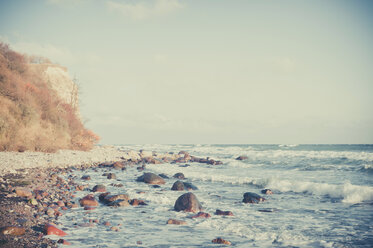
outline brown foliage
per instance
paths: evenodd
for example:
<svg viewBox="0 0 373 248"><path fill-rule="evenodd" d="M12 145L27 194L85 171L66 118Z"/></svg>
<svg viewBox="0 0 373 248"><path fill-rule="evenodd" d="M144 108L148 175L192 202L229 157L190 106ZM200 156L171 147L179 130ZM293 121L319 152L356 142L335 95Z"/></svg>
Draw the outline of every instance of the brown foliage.
<svg viewBox="0 0 373 248"><path fill-rule="evenodd" d="M0 151L11 151L26 150L46 152L53 152L59 149L66 149L89 150L100 138L91 131L85 129L80 119L76 116L74 108L70 105L62 102L56 93L48 86L40 72L30 69L29 58L27 59L22 55L13 51L6 45L0 42Z"/></svg>

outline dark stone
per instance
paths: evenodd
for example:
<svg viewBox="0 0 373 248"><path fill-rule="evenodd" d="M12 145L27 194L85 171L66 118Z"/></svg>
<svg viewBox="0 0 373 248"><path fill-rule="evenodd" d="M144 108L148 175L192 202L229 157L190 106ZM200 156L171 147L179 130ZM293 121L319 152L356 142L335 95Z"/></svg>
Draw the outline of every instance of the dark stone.
<svg viewBox="0 0 373 248"><path fill-rule="evenodd" d="M80 178L83 180L91 180L91 177L88 175L84 175Z"/></svg>
<svg viewBox="0 0 373 248"><path fill-rule="evenodd" d="M192 184L187 182L182 183L184 184L184 188L189 191L192 190L198 190L198 188Z"/></svg>
<svg viewBox="0 0 373 248"><path fill-rule="evenodd" d="M228 216L234 216L232 212L230 211L222 211L218 209L217 209L215 214L217 215Z"/></svg>
<svg viewBox="0 0 373 248"><path fill-rule="evenodd" d="M189 192L180 196L176 201L174 207L174 208L176 211L195 212L200 212L202 209L202 207L196 196L192 193Z"/></svg>
<svg viewBox="0 0 373 248"><path fill-rule="evenodd" d="M240 156L235 159L237 160L246 160L249 158L246 156Z"/></svg>
<svg viewBox="0 0 373 248"><path fill-rule="evenodd" d="M106 187L103 185L97 185L93 187L92 191L95 192L106 192Z"/></svg>
<svg viewBox="0 0 373 248"><path fill-rule="evenodd" d="M169 179L169 178L166 174L162 173L160 174L159 175L159 176L165 179Z"/></svg>
<svg viewBox="0 0 373 248"><path fill-rule="evenodd" d="M260 192L263 194L266 194L269 195L274 193L269 189L264 189Z"/></svg>
<svg viewBox="0 0 373 248"><path fill-rule="evenodd" d="M108 179L116 179L116 175L113 173L108 173L107 178Z"/></svg>
<svg viewBox="0 0 373 248"><path fill-rule="evenodd" d="M146 182L144 183L153 184L165 184L165 183L164 179L157 175L153 173L144 173L143 175L137 178L137 181Z"/></svg>
<svg viewBox="0 0 373 248"><path fill-rule="evenodd" d="M246 203L258 203L266 200L264 199L266 198L264 198L259 195L255 193L250 192L246 192L244 195L244 197L243 202Z"/></svg>
<svg viewBox="0 0 373 248"><path fill-rule="evenodd" d="M185 177L183 173L177 173L172 177L179 179L185 179Z"/></svg>
<svg viewBox="0 0 373 248"><path fill-rule="evenodd" d="M171 190L178 191L183 191L184 189L184 183L180 181L176 181L173 185L171 189Z"/></svg>

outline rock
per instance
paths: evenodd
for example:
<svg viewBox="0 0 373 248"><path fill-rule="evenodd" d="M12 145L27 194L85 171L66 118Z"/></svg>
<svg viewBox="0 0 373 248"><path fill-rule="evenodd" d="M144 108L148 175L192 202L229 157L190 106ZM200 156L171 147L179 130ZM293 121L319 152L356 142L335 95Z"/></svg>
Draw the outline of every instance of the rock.
<svg viewBox="0 0 373 248"><path fill-rule="evenodd" d="M161 184L165 184L165 183L164 179L157 175L153 173L145 173L137 179L137 181L141 181L150 184L154 184L158 185Z"/></svg>
<svg viewBox="0 0 373 248"><path fill-rule="evenodd" d="M178 191L182 191L186 188L184 188L184 183L180 181L176 181L173 185L171 189L171 190Z"/></svg>
<svg viewBox="0 0 373 248"><path fill-rule="evenodd" d="M246 156L240 156L235 159L237 160L246 160L249 158Z"/></svg>
<svg viewBox="0 0 373 248"><path fill-rule="evenodd" d="M101 193L99 196L99 200L100 202L104 202L105 201L105 197L111 194L109 193L111 192L107 192L105 193Z"/></svg>
<svg viewBox="0 0 373 248"><path fill-rule="evenodd" d="M202 210L202 207L196 196L192 193L189 192L180 196L176 201L174 207L176 211L194 212L198 212Z"/></svg>
<svg viewBox="0 0 373 248"><path fill-rule="evenodd" d="M232 212L230 211L222 211L218 209L217 209L215 214L217 215L228 216L234 216Z"/></svg>
<svg viewBox="0 0 373 248"><path fill-rule="evenodd" d="M118 161L116 162L111 165L113 168L118 170L125 169L125 165L124 162Z"/></svg>
<svg viewBox="0 0 373 248"><path fill-rule="evenodd" d="M119 230L119 228L115 226L113 226L109 229L112 231L114 231L118 232Z"/></svg>
<svg viewBox="0 0 373 248"><path fill-rule="evenodd" d="M185 179L185 177L183 173L177 173L172 177L179 179Z"/></svg>
<svg viewBox="0 0 373 248"><path fill-rule="evenodd" d="M80 205L84 207L88 206L90 207L94 207L99 205L97 200L95 199L93 195L90 194L86 196L79 200Z"/></svg>
<svg viewBox="0 0 373 248"><path fill-rule="evenodd" d="M255 193L250 192L246 192L244 195L244 197L243 202L246 203L258 203L266 200L264 199L266 198L264 198L259 195Z"/></svg>
<svg viewBox="0 0 373 248"><path fill-rule="evenodd" d="M185 221L173 219L169 219L167 222L167 224L181 225L185 225L188 223Z"/></svg>
<svg viewBox="0 0 373 248"><path fill-rule="evenodd" d="M92 191L95 192L106 192L106 187L103 185L97 185L93 187Z"/></svg>
<svg viewBox="0 0 373 248"><path fill-rule="evenodd" d="M32 197L32 192L30 190L23 188L16 188L15 193L18 195L16 196L23 197Z"/></svg>
<svg viewBox="0 0 373 248"><path fill-rule="evenodd" d="M36 199L34 198L30 199L29 202L30 204L35 206L39 204L38 203Z"/></svg>
<svg viewBox="0 0 373 248"><path fill-rule="evenodd" d="M263 194L270 195L274 193L269 189L264 189L260 192Z"/></svg>
<svg viewBox="0 0 373 248"><path fill-rule="evenodd" d="M8 235L17 236L24 235L25 233L25 229L24 227L10 226L6 226L8 227L4 227L0 228L0 233L4 235Z"/></svg>
<svg viewBox="0 0 373 248"><path fill-rule="evenodd" d="M116 179L116 175L113 173L108 173L107 178L108 179Z"/></svg>
<svg viewBox="0 0 373 248"><path fill-rule="evenodd" d="M119 200L124 200L128 202L130 200L128 195L126 194L120 194L116 195L107 195L103 198L103 202L109 203L112 202Z"/></svg>
<svg viewBox="0 0 373 248"><path fill-rule="evenodd" d="M169 179L169 178L166 174L162 173L160 174L159 175L159 176L165 179Z"/></svg>
<svg viewBox="0 0 373 248"><path fill-rule="evenodd" d="M91 211L97 209L95 207L91 206L84 206L84 210Z"/></svg>
<svg viewBox="0 0 373 248"><path fill-rule="evenodd" d="M129 206L130 205L128 201L127 200L119 199L120 200L113 201L109 203L108 202L108 206L117 207Z"/></svg>
<svg viewBox="0 0 373 248"><path fill-rule="evenodd" d="M57 228L54 224L48 223L45 225L45 234L48 235L49 235L66 236L67 234L63 231Z"/></svg>
<svg viewBox="0 0 373 248"><path fill-rule="evenodd" d="M184 184L184 188L189 191L192 190L198 190L198 188L192 184L187 182L182 183Z"/></svg>
<svg viewBox="0 0 373 248"><path fill-rule="evenodd" d="M189 156L189 153L185 151L181 151L177 154L180 155L184 155L188 154Z"/></svg>
<svg viewBox="0 0 373 248"><path fill-rule="evenodd" d="M84 175L80 178L83 180L91 180L91 177L88 175Z"/></svg>
<svg viewBox="0 0 373 248"><path fill-rule="evenodd" d="M231 245L231 242L223 239L219 237L217 238L213 240L212 239L212 243L222 244L227 245Z"/></svg>
<svg viewBox="0 0 373 248"><path fill-rule="evenodd" d="M65 245L71 245L71 243L63 239L59 239L57 242L57 243Z"/></svg>
<svg viewBox="0 0 373 248"><path fill-rule="evenodd" d="M188 217L191 218L209 218L212 216L208 213L202 212L200 212L195 215Z"/></svg>
<svg viewBox="0 0 373 248"><path fill-rule="evenodd" d="M191 164L187 164L183 165L179 165L179 167L189 167L190 165Z"/></svg>
<svg viewBox="0 0 373 248"><path fill-rule="evenodd" d="M111 224L110 222L106 221L103 223L103 225L108 226L112 225Z"/></svg>
<svg viewBox="0 0 373 248"><path fill-rule="evenodd" d="M133 206L144 205L148 205L142 200L136 199L132 199L130 202L131 205Z"/></svg>

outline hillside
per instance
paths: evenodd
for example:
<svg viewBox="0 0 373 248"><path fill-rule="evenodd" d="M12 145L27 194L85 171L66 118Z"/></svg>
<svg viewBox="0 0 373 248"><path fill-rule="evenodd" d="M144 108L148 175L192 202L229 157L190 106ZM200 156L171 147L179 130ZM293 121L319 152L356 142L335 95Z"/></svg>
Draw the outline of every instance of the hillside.
<svg viewBox="0 0 373 248"><path fill-rule="evenodd" d="M70 79L66 69L58 65L51 64L48 60L32 57L27 57L11 50L6 44L0 43L0 151L26 151L24 150L47 152L53 152L60 149L89 150L98 140L98 136L85 128L81 121L78 103L78 92L77 87L74 82Z"/></svg>

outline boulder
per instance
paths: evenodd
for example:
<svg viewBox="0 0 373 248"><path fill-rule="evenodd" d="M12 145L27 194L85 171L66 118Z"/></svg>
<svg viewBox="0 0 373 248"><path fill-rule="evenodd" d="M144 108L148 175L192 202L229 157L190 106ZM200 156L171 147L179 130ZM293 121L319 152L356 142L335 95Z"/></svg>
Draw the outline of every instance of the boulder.
<svg viewBox="0 0 373 248"><path fill-rule="evenodd" d="M213 240L212 239L212 243L222 244L227 245L231 245L231 242L223 239L219 237L217 238Z"/></svg>
<svg viewBox="0 0 373 248"><path fill-rule="evenodd" d="M0 233L4 235L8 235L17 236L24 235L25 233L25 229L24 227L10 226L5 226L7 227L3 227L0 229Z"/></svg>
<svg viewBox="0 0 373 248"><path fill-rule="evenodd" d="M179 179L185 179L185 177L183 173L177 173L172 177Z"/></svg>
<svg viewBox="0 0 373 248"><path fill-rule="evenodd" d="M110 166L113 167L113 168L118 170L125 169L125 166L124 162L120 161L118 161L114 163Z"/></svg>
<svg viewBox="0 0 373 248"><path fill-rule="evenodd" d="M255 193L250 192L246 192L244 195L244 197L243 202L246 203L258 203L266 200L264 199L266 198L264 198L259 195Z"/></svg>
<svg viewBox="0 0 373 248"><path fill-rule="evenodd" d="M186 188L184 188L184 183L180 181L176 181L173 185L171 189L171 190L178 191L182 191Z"/></svg>
<svg viewBox="0 0 373 248"><path fill-rule="evenodd" d="M169 179L169 176L165 175L167 174L162 173L160 174L159 175L159 176L165 179Z"/></svg>
<svg viewBox="0 0 373 248"><path fill-rule="evenodd" d="M83 180L91 180L91 177L88 175L84 175L80 178Z"/></svg>
<svg viewBox="0 0 373 248"><path fill-rule="evenodd" d="M195 212L200 212L202 209L202 207L196 196L192 193L189 192L180 196L176 201L174 207L174 208L176 211Z"/></svg>
<svg viewBox="0 0 373 248"><path fill-rule="evenodd" d="M222 211L218 209L217 209L215 213L216 215L229 216L234 216L232 212L230 211Z"/></svg>
<svg viewBox="0 0 373 248"><path fill-rule="evenodd" d="M103 185L97 185L93 187L92 191L95 192L106 192L106 187Z"/></svg>
<svg viewBox="0 0 373 248"><path fill-rule="evenodd" d="M103 198L103 202L108 203L113 202L119 200L123 200L128 201L130 200L128 195L126 194L120 194L116 195L107 195Z"/></svg>
<svg viewBox="0 0 373 248"><path fill-rule="evenodd" d="M270 195L274 193L269 189L264 189L260 192L263 194Z"/></svg>
<svg viewBox="0 0 373 248"><path fill-rule="evenodd" d="M84 207L88 206L90 207L94 207L99 205L98 202L92 194L90 194L86 196L79 200L80 205Z"/></svg>
<svg viewBox="0 0 373 248"><path fill-rule="evenodd" d="M141 181L150 184L154 184L158 185L161 184L165 184L165 183L164 179L157 175L153 173L144 173L143 175L137 178L137 181Z"/></svg>
<svg viewBox="0 0 373 248"><path fill-rule="evenodd" d="M118 199L120 200L116 200L108 203L108 206L119 207L128 206L130 205L128 201L123 199Z"/></svg>
<svg viewBox="0 0 373 248"><path fill-rule="evenodd" d="M49 235L66 236L67 234L63 231L58 228L53 224L49 223L48 222L45 226L45 234L48 235Z"/></svg>
<svg viewBox="0 0 373 248"><path fill-rule="evenodd" d="M246 160L249 158L246 156L240 156L236 158L236 160L240 160L243 161L241 160Z"/></svg>
<svg viewBox="0 0 373 248"><path fill-rule="evenodd" d="M105 201L105 197L111 194L109 193L111 192L106 192L99 195L99 200L100 202L104 202Z"/></svg>
<svg viewBox="0 0 373 248"><path fill-rule="evenodd" d="M131 205L133 206L144 205L148 205L142 200L136 199L132 199L130 202Z"/></svg>
<svg viewBox="0 0 373 248"><path fill-rule="evenodd" d="M191 218L209 218L212 216L208 213L202 212L200 212L195 215L188 217Z"/></svg>
<svg viewBox="0 0 373 248"><path fill-rule="evenodd" d="M184 186L185 189L189 191L192 190L198 190L198 188L191 183L185 182L183 182Z"/></svg>
<svg viewBox="0 0 373 248"><path fill-rule="evenodd" d="M167 222L167 224L181 225L185 225L188 223L185 221L173 219L169 219Z"/></svg>

